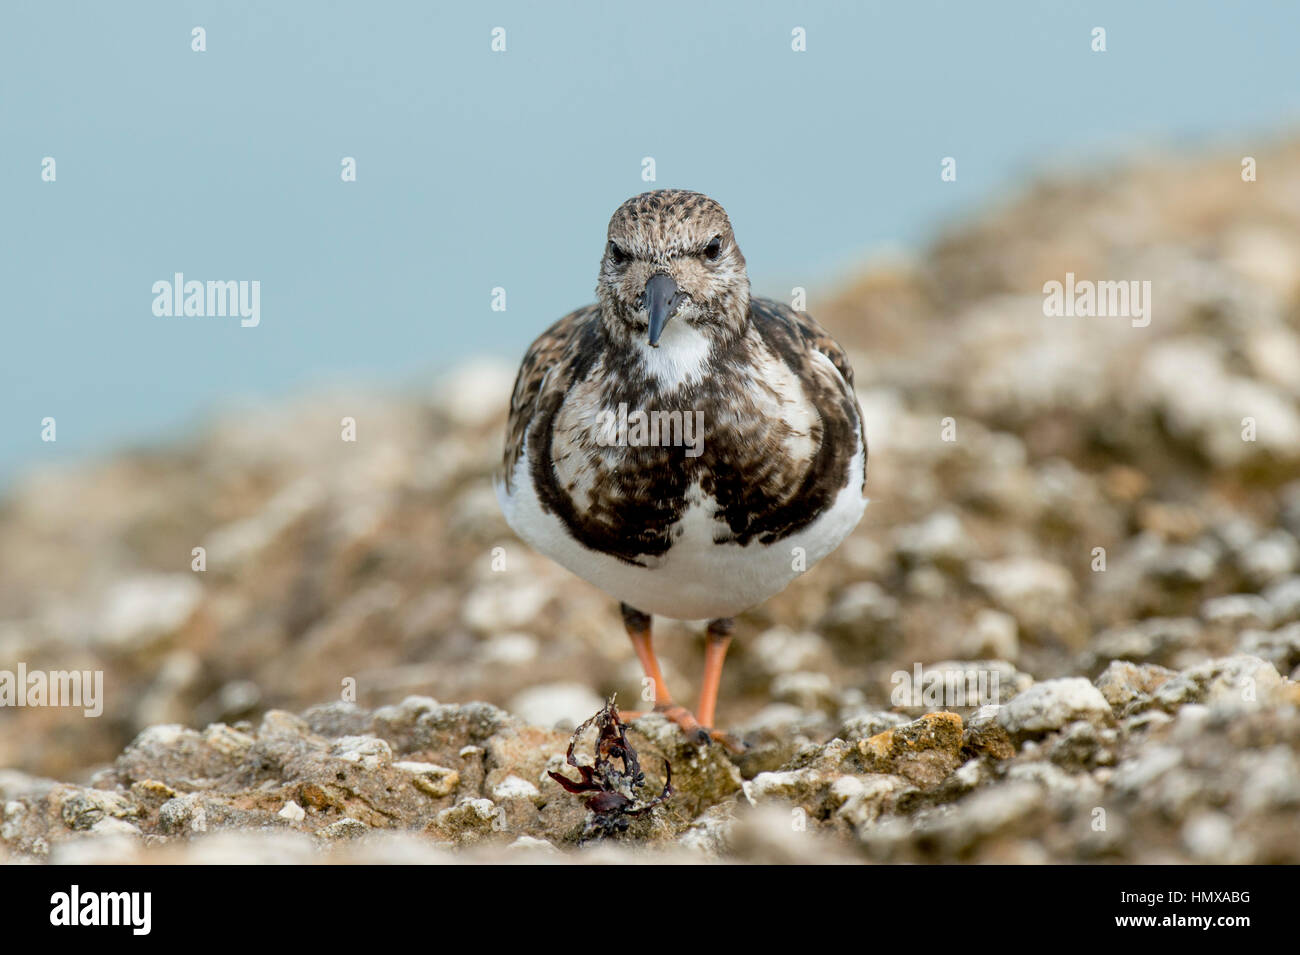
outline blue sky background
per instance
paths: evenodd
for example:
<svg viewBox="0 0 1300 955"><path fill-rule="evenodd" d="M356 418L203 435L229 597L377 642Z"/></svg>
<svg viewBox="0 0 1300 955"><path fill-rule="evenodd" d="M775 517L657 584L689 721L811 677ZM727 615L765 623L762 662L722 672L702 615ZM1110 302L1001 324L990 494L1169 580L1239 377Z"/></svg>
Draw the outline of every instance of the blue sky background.
<svg viewBox="0 0 1300 955"><path fill-rule="evenodd" d="M453 361L483 352L515 360L540 329L591 297L607 218L620 201L649 187L684 186L714 194L730 211L757 290L786 296L794 283L821 291L876 250L920 246L940 228L1028 182L1036 172L1154 148L1254 150L1298 125L1300 4L1192 2L807 3L781 2L571 3L3 2L0 18L0 484L28 466L177 436L233 398L259 400L338 382L422 388ZM165 319L152 315L152 283L180 271L190 278L261 280L262 325L245 330L236 319ZM958 157L958 182L939 182L941 157ZM40 442L40 418L58 418L58 444ZM358 182L340 182L341 157L357 157ZM1109 52L1090 52L1090 30L1106 27ZM507 28L507 53L489 51L492 27ZM808 52L790 51L792 27L807 28ZM508 289L508 311L489 310L492 287ZM191 27L207 29L207 53L191 52ZM641 182L641 157L656 158L658 182ZM57 159L57 183L40 181L42 157Z"/></svg>

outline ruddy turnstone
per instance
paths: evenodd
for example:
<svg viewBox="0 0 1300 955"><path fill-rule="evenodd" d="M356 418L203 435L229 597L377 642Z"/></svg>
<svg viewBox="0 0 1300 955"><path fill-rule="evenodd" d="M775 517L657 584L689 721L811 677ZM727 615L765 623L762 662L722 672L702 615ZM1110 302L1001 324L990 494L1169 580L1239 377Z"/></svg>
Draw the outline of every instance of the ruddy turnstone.
<svg viewBox="0 0 1300 955"><path fill-rule="evenodd" d="M730 738L712 729L721 674L735 615L768 599L836 547L856 526L864 511L867 446L850 366L841 347L809 316L779 303L751 296L746 264L723 207L706 195L682 190L655 190L627 200L611 217L596 290L598 302L564 316L527 350L513 390L498 497L510 526L530 545L620 601L627 631L655 694L655 709L701 740ZM652 647L650 614L709 622L700 701L694 714L672 701Z"/></svg>

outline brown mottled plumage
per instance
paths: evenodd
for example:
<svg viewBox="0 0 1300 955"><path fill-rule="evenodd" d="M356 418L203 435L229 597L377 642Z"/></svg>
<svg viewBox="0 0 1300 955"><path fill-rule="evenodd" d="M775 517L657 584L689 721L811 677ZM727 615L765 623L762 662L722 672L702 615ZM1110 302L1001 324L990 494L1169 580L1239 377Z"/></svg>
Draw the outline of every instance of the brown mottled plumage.
<svg viewBox="0 0 1300 955"><path fill-rule="evenodd" d="M674 617L724 619L770 596L839 543L857 522L865 505L866 442L848 360L839 346L813 319L782 304L751 296L745 264L724 209L707 195L662 189L629 199L612 215L597 288L598 303L568 314L539 337L525 357L512 396L500 491L507 518L526 541L620 599L647 672L661 684L649 645L648 618L635 608ZM701 441L684 454L684 440L611 443L599 423L621 407L702 424ZM682 710L678 722L699 728ZM673 708L664 689L660 708Z"/></svg>

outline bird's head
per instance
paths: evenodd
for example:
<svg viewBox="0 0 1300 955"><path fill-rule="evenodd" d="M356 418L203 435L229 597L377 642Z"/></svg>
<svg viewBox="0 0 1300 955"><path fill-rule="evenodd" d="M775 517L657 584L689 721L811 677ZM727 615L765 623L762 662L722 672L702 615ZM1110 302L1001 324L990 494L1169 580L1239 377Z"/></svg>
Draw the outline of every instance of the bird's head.
<svg viewBox="0 0 1300 955"><path fill-rule="evenodd" d="M720 204L701 193L667 189L643 193L624 202L611 217L596 290L605 326L615 340L640 343L656 348L692 333L712 343L731 340L743 333L747 320L750 292L745 260L736 243L729 218Z"/></svg>

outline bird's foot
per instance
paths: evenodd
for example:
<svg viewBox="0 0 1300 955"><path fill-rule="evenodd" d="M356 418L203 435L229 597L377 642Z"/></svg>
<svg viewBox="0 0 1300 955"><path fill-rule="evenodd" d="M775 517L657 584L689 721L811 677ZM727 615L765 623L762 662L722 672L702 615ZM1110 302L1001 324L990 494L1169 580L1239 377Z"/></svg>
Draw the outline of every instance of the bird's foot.
<svg viewBox="0 0 1300 955"><path fill-rule="evenodd" d="M733 735L721 730L702 726L692 712L679 704L656 704L652 711L644 711L620 712L621 717L628 722L651 713L657 713L677 725L686 734L687 738L699 744L719 743L732 753L741 754L748 748L747 744Z"/></svg>

